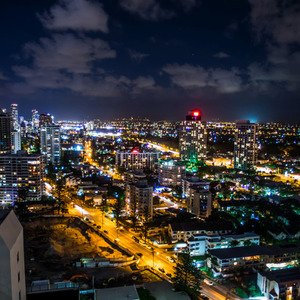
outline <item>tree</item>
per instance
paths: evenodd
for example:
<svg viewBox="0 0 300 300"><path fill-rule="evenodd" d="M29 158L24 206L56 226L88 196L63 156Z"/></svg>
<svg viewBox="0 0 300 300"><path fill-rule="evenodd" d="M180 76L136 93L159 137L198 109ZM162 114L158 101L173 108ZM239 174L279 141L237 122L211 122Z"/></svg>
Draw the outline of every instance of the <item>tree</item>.
<svg viewBox="0 0 300 300"><path fill-rule="evenodd" d="M113 204L112 203L112 208L116 221L117 228L119 225L120 217L123 209L125 205L124 198L122 197L116 197L116 198Z"/></svg>
<svg viewBox="0 0 300 300"><path fill-rule="evenodd" d="M24 187L20 188L19 188L17 192L18 194L18 201L25 201L27 197L29 191L28 188Z"/></svg>
<svg viewBox="0 0 300 300"><path fill-rule="evenodd" d="M240 241L235 240L231 240L233 241L230 241L230 247L234 247L238 246L239 242Z"/></svg>
<svg viewBox="0 0 300 300"><path fill-rule="evenodd" d="M107 198L107 194L105 194L102 196L102 200L99 208L102 214L102 228L103 230L104 218L105 212L107 211L108 207Z"/></svg>
<svg viewBox="0 0 300 300"><path fill-rule="evenodd" d="M193 264L193 262L191 256L187 253L183 253L179 255L178 260L176 267L174 267L174 277L172 277L172 282L174 286L175 289L185 291L192 295L197 296L200 294L201 284L202 277L199 271Z"/></svg>

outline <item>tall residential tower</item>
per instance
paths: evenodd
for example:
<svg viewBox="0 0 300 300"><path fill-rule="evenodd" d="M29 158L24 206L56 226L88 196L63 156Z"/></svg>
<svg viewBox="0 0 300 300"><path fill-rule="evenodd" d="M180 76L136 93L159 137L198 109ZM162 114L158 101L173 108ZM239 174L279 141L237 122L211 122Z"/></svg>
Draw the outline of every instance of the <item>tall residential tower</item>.
<svg viewBox="0 0 300 300"><path fill-rule="evenodd" d="M206 126L206 122L201 122L201 112L198 110L193 110L186 116L186 120L181 123L179 135L179 141L180 159L183 161L193 162L194 163L200 161L205 161L206 156L207 140Z"/></svg>
<svg viewBox="0 0 300 300"><path fill-rule="evenodd" d="M248 120L240 120L236 122L235 138L234 147L234 168L239 169L245 170L253 168L256 162L257 158L257 139L256 135L257 129L257 124L252 123Z"/></svg>

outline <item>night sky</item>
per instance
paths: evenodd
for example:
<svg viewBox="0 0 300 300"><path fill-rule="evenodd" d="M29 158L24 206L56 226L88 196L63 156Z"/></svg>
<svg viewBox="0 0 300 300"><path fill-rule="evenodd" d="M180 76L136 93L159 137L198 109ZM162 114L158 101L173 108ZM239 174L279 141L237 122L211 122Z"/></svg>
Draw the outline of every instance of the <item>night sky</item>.
<svg viewBox="0 0 300 300"><path fill-rule="evenodd" d="M179 120L184 118L187 111L196 107L201 109L205 120L233 121L237 119L247 119L260 122L273 121L298 122L300 109L300 1L254 0L56 0L12 0L0 2L0 107L9 108L10 103L19 103L19 114L29 118L34 107L41 113L50 112L57 119L86 120L97 118L107 120L118 117L148 117L152 119Z"/></svg>

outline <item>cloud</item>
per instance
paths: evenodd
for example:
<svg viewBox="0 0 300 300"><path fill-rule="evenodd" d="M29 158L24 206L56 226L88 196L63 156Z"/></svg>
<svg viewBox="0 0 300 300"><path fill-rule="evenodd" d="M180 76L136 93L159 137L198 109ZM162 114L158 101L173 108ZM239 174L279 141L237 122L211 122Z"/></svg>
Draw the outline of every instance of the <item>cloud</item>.
<svg viewBox="0 0 300 300"><path fill-rule="evenodd" d="M300 20L299 16L300 8L300 3L295 1L287 0L283 1L261 0L262 1L249 0L251 7L251 22L258 41L265 45L267 57L264 63L253 62L249 67L249 74L252 81L257 85L263 89L273 88L274 85L284 87L289 90L294 90L299 89L300 75L300 53L299 49L300 43Z"/></svg>
<svg viewBox="0 0 300 300"><path fill-rule="evenodd" d="M0 71L0 80L9 80L9 78L4 75L3 72Z"/></svg>
<svg viewBox="0 0 300 300"><path fill-rule="evenodd" d="M129 54L132 60L136 61L137 62L141 62L145 57L149 56L149 54L141 53L134 50L128 49Z"/></svg>
<svg viewBox="0 0 300 300"><path fill-rule="evenodd" d="M224 52L221 52L214 54L213 57L220 58L226 58L230 57L230 55Z"/></svg>
<svg viewBox="0 0 300 300"><path fill-rule="evenodd" d="M212 68L206 69L201 66L194 66L187 64L182 65L177 64L167 65L162 70L169 75L172 83L176 85L185 89L210 88L214 88L217 92L226 94L229 93L233 93L241 91L243 88L242 79L241 79L239 70L234 68L230 70L226 70L217 68Z"/></svg>
<svg viewBox="0 0 300 300"><path fill-rule="evenodd" d="M300 27L300 20L299 16L300 8L300 3L296 1L288 0L283 1L263 0L258 1L254 0L249 0L252 9L251 12L251 21L257 34L259 38L264 38L267 34L269 42L274 42L280 44L300 42L300 31L298 30Z"/></svg>
<svg viewBox="0 0 300 300"><path fill-rule="evenodd" d="M134 14L138 15L141 19L152 21L157 21L165 19L169 19L175 16L175 12L162 8L159 3L155 0L120 0L120 4L122 8L131 13Z"/></svg>
<svg viewBox="0 0 300 300"><path fill-rule="evenodd" d="M107 33L108 29L107 25L108 17L100 4L95 1L85 0L61 0L58 4L52 7L49 12L43 14L38 16L41 21L46 28L53 30L66 30L89 31L101 31Z"/></svg>
<svg viewBox="0 0 300 300"><path fill-rule="evenodd" d="M35 68L47 71L56 70L62 70L71 73L90 73L93 63L103 59L116 57L116 53L115 50L111 49L108 43L100 39L92 39L85 36L79 36L69 33L67 34L54 34L51 39L49 38L41 38L38 43L27 43L24 47L24 51L27 57L31 57L33 59Z"/></svg>

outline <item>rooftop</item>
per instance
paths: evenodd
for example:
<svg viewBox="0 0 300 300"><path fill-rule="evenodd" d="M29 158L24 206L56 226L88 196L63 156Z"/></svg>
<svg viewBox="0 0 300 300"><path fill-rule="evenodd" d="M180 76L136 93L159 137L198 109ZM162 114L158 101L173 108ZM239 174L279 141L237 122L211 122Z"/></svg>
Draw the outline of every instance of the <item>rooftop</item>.
<svg viewBox="0 0 300 300"><path fill-rule="evenodd" d="M137 300L141 299L139 297L135 286L124 286L122 287L118 287L102 289L96 289L95 292L95 299L98 300L105 300L109 299L118 300Z"/></svg>
<svg viewBox="0 0 300 300"><path fill-rule="evenodd" d="M284 283L297 281L300 282L300 267L296 267L298 268L293 268L283 269L272 271L262 272L261 275L266 277L267 279L271 281L275 281L280 284L280 283Z"/></svg>
<svg viewBox="0 0 300 300"><path fill-rule="evenodd" d="M226 259L246 257L258 255L272 255L279 254L300 252L300 243L295 243L293 244L282 245L264 246L259 246L257 245L245 247L236 247L232 248L218 249L208 250L208 251L211 255L216 257L220 259Z"/></svg>

